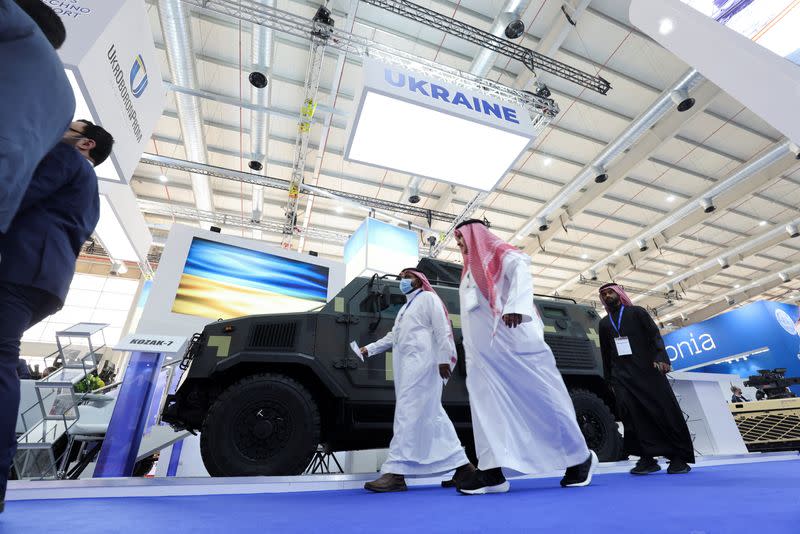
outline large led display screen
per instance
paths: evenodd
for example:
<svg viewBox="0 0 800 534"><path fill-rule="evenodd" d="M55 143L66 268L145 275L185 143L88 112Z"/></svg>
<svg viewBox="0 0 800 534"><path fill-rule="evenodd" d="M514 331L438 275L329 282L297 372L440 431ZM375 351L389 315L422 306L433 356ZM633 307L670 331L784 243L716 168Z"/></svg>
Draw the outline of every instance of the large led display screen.
<svg viewBox="0 0 800 534"><path fill-rule="evenodd" d="M328 268L267 253L194 237L190 246L171 312L214 319L227 319L256 314L304 312L320 306L327 301L329 274Z"/></svg>

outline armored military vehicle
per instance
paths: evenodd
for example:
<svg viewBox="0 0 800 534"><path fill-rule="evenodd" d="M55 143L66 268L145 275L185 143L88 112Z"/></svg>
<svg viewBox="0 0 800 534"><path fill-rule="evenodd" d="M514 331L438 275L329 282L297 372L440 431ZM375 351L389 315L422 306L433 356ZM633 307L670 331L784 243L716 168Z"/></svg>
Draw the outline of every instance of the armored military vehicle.
<svg viewBox="0 0 800 534"><path fill-rule="evenodd" d="M322 308L305 313L261 315L214 322L194 336L181 365L187 369L175 394L167 398L162 419L176 427L199 432L203 461L211 476L294 475L304 472L320 444L328 451L364 450L388 447L391 438L395 400L390 353L374 356L362 362L348 345L354 339L362 346L386 335L405 300L394 277L355 278ZM617 460L623 444L613 414L614 398L604 379L598 339L598 316L593 309L568 300L537 296L534 300L545 325L545 336L572 397L580 426L590 446L602 460ZM451 314L459 357L453 376L443 391L443 404L470 456L475 458L461 334L458 293L461 266L425 258L417 267L429 277Z"/></svg>

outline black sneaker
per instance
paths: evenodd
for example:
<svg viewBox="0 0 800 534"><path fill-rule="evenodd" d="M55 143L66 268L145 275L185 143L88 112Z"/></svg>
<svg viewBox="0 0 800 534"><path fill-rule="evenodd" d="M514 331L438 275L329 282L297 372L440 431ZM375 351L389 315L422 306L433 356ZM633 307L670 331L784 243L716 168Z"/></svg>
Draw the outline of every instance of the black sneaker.
<svg viewBox="0 0 800 534"><path fill-rule="evenodd" d="M590 451L590 456L583 463L567 468L565 475L560 482L561 487L581 487L588 486L591 482L593 473L599 461L594 451Z"/></svg>
<svg viewBox="0 0 800 534"><path fill-rule="evenodd" d="M653 458L640 458L634 468L630 470L630 473L634 475L646 475L651 474L657 472L661 470L661 468L657 461Z"/></svg>
<svg viewBox="0 0 800 534"><path fill-rule="evenodd" d="M691 471L691 467L684 461L679 459L671 460L670 461L667 472L670 474L685 474Z"/></svg>
<svg viewBox="0 0 800 534"><path fill-rule="evenodd" d="M453 476L450 480L442 481L441 486L445 488L457 487L460 482L469 478L477 469L470 463L465 464L456 469Z"/></svg>
<svg viewBox="0 0 800 534"><path fill-rule="evenodd" d="M503 475L500 468L485 470L487 471L477 470L473 474L457 486L457 490L461 493L471 495L493 493L504 493L509 491L510 485Z"/></svg>

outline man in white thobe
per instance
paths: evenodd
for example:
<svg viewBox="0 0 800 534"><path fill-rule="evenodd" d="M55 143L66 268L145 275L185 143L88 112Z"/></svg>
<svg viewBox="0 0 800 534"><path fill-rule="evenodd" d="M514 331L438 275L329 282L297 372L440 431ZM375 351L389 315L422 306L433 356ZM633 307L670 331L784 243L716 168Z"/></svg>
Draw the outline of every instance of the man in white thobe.
<svg viewBox="0 0 800 534"><path fill-rule="evenodd" d="M455 236L464 259L464 267L460 289L461 317L467 368L467 380L476 450L479 461L478 470L458 486L460 492L470 494L499 493L508 491L510 486L503 475L502 468L525 474L535 474L568 468L560 485L567 487L588 485L598 460L594 452L588 449L577 422L572 402L548 345L544 341L543 324L534 306L529 257L491 233L480 220L468 220L457 227Z"/></svg>
<svg viewBox="0 0 800 534"><path fill-rule="evenodd" d="M449 378L456 361L456 351L451 327L444 304L433 290L424 274L412 269L406 269L401 274L401 288L408 301L399 311L393 329L383 338L360 349L363 355L370 356L392 350L392 357L396 402L392 438L387 459L381 469L382 477L365 485L365 489L377 492L406 491L405 475L428 475L457 470L453 478L456 483L474 471L457 436L456 432L441 403L443 380Z"/></svg>

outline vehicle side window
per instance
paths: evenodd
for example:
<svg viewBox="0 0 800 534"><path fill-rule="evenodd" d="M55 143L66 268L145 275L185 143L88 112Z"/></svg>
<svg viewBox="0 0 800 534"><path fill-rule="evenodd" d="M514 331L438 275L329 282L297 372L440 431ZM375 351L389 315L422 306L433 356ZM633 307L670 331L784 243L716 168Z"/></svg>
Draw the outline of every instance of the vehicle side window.
<svg viewBox="0 0 800 534"><path fill-rule="evenodd" d="M394 318L398 313L401 307L405 304L407 299L401 292L397 291L393 289L390 295L389 302L389 306L382 312L385 316Z"/></svg>
<svg viewBox="0 0 800 534"><path fill-rule="evenodd" d="M366 289L353 299L354 307L353 313L366 314L377 314L379 310L383 318L394 318L406 301L405 297L399 290L399 288L389 286L383 294L376 294L370 292Z"/></svg>

